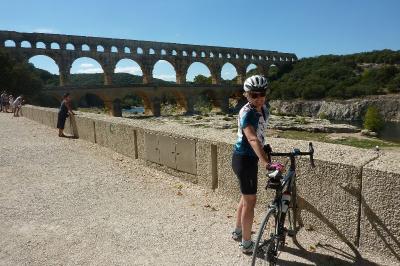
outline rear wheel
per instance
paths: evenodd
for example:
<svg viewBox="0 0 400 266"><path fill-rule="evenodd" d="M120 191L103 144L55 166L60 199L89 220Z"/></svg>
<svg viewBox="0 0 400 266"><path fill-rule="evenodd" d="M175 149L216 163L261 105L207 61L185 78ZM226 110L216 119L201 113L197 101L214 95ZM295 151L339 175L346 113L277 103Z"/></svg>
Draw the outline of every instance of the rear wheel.
<svg viewBox="0 0 400 266"><path fill-rule="evenodd" d="M276 209L270 209L267 213L262 222L256 239L255 246L253 253L252 261L252 265L268 265L272 266L276 265L279 243L279 238L277 237L278 227L278 220L277 213Z"/></svg>

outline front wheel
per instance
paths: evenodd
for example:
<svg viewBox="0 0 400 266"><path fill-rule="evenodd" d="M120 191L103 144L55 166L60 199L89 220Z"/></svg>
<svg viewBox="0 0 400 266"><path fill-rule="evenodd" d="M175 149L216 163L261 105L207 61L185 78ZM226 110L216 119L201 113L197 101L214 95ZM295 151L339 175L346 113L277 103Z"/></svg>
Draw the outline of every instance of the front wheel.
<svg viewBox="0 0 400 266"><path fill-rule="evenodd" d="M252 258L252 266L257 265L268 265L272 266L276 265L278 249L279 245L278 230L278 221L277 212L275 208L271 208L267 213L262 222L256 240Z"/></svg>

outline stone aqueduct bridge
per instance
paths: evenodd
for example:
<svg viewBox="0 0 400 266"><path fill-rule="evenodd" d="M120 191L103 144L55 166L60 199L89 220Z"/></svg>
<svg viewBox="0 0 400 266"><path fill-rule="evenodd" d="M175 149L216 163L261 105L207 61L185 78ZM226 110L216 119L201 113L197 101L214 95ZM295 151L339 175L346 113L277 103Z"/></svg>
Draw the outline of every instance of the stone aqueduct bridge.
<svg viewBox="0 0 400 266"><path fill-rule="evenodd" d="M111 85L107 85L90 87L78 87L64 86L45 89L45 93L60 101L64 93L69 92L74 99L79 99L88 94L92 94L96 95L103 100L105 106L110 110L112 115L117 116L121 116L120 101L127 95L136 95L140 97L144 104L145 114L157 116L161 115L161 100L163 95L173 96L182 112L190 114L194 112L194 102L198 95L205 94L208 96L214 109L224 112L227 112L229 108L229 98L239 98L241 95L242 86L204 85L189 86L176 84L166 85L142 84L135 84L128 87L120 87Z"/></svg>
<svg viewBox="0 0 400 266"><path fill-rule="evenodd" d="M266 75L272 65L279 67L297 60L296 54L272 51L197 45L131 40L95 37L37 33L25 33L10 31L0 31L0 46L14 56L27 61L32 57L38 55L44 55L53 59L59 68L60 86L56 91L66 91L68 84L72 65L75 60L82 57L88 57L97 61L102 67L104 74L104 87L89 90L101 96L106 105L120 97L115 96L120 90L128 92L128 88L116 88L112 86L112 77L117 63L123 59L130 59L138 63L143 73L143 85L139 87L132 87L130 91L138 91L147 106L147 110L152 110L155 115L157 114L157 107L162 90L168 91L177 96L177 101L184 109L191 111L190 92L215 90L210 97L214 100L214 104L222 109L232 92L240 90L240 86L234 86L228 87L221 85L221 71L224 64L230 63L237 69L237 83L242 84L246 76L247 67L251 64L256 65L258 73ZM164 60L170 63L175 70L177 87L156 87L152 85L154 65L160 60ZM194 87L185 85L187 71L193 62L200 62L207 66L211 74L213 86L203 87ZM80 88L73 88L74 92Z"/></svg>

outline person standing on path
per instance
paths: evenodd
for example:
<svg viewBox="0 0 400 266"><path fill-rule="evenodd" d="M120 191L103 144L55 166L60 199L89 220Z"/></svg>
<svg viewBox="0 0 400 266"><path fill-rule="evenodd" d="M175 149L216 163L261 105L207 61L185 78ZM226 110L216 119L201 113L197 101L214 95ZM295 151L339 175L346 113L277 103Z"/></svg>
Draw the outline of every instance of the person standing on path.
<svg viewBox="0 0 400 266"><path fill-rule="evenodd" d="M7 109L6 109L8 113L8 109L11 108L11 113L14 113L14 109L13 105L14 101L14 96L10 94L8 100Z"/></svg>
<svg viewBox="0 0 400 266"><path fill-rule="evenodd" d="M59 137L68 137L63 133L64 129L66 120L69 115L74 115L76 114L72 111L72 107L71 104L72 98L69 93L65 93L63 97L63 100L61 104L60 109L58 113L57 127L59 130Z"/></svg>
<svg viewBox="0 0 400 266"><path fill-rule="evenodd" d="M7 92L3 91L2 92L0 96L0 112L3 112L3 98L5 97L6 93Z"/></svg>
<svg viewBox="0 0 400 266"><path fill-rule="evenodd" d="M265 132L269 117L269 106L266 102L265 98L268 88L268 80L263 76L257 74L246 79L244 83L244 95L248 101L241 109L238 116L238 137L234 149L232 157L232 168L239 181L241 196L237 209L236 221L236 225L235 229L232 233L232 238L237 241L241 241L240 247L243 253L247 254L252 252L254 248L254 243L251 239L251 232L254 216L254 209L256 202L257 187L258 181L257 175L258 171L258 161L265 170L271 170L275 165L271 166L266 154L263 148L265 144Z"/></svg>
<svg viewBox="0 0 400 266"><path fill-rule="evenodd" d="M19 95L21 96L17 97L13 103L14 117L19 117L19 112L24 101L23 96L24 95Z"/></svg>
<svg viewBox="0 0 400 266"><path fill-rule="evenodd" d="M7 106L8 100L8 96L6 91L5 91L1 94L2 110L2 111L7 113Z"/></svg>

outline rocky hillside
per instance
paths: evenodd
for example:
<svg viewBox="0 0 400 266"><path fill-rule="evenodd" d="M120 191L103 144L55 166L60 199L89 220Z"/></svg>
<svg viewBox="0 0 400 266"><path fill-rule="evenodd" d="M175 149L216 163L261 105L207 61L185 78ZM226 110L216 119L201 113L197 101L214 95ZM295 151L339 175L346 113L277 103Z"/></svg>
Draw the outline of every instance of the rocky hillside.
<svg viewBox="0 0 400 266"><path fill-rule="evenodd" d="M325 100L294 100L290 101L274 100L270 102L273 112L278 114L287 115L295 115L325 118L331 120L342 120L353 121L362 120L369 105L370 106L376 106L386 121L400 121L400 94L392 94L388 95L372 96L346 100L333 100L329 101Z"/></svg>

